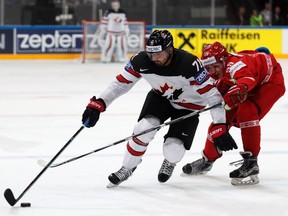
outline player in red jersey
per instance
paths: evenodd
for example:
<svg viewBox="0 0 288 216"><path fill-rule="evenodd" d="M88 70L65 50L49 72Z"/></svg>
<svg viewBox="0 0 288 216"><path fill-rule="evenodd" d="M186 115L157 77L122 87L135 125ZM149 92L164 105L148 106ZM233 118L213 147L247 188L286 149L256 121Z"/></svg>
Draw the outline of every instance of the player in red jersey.
<svg viewBox="0 0 288 216"><path fill-rule="evenodd" d="M285 92L284 80L281 66L267 48L256 51L242 51L235 54L228 53L225 47L217 41L206 46L203 51L201 59L206 69L212 77L216 80L215 84L219 91L224 96L227 123L233 126L240 128L244 151L240 153L244 160L242 166L230 173L231 182L233 185L256 184L259 182L258 176L259 172L259 167L257 163L257 157L260 151L261 134L260 121L270 110L275 103ZM202 158L186 165L183 168L183 172L191 175L204 174L211 170L213 162L222 156L222 152L216 148L209 134L208 134Z"/></svg>

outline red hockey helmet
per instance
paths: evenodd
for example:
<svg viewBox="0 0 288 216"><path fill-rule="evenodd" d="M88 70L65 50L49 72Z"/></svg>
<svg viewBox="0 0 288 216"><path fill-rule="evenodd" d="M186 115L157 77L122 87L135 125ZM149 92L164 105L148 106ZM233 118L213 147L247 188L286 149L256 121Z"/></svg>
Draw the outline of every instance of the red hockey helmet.
<svg viewBox="0 0 288 216"><path fill-rule="evenodd" d="M223 57L227 56L228 54L227 50L226 49L222 44L218 42L214 42L214 43L206 45L203 49L201 58L202 62L204 65L205 66L216 63L217 62L223 59Z"/></svg>

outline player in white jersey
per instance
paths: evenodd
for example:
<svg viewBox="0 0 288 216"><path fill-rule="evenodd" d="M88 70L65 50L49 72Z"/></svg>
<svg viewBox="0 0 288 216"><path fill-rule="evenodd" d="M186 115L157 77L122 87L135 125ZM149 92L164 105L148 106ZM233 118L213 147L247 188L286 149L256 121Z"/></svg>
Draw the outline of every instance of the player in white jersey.
<svg viewBox="0 0 288 216"><path fill-rule="evenodd" d="M93 127L99 119L99 115L119 96L129 91L142 77L151 85L152 89L148 94L139 117L138 122L134 128L133 134L137 134L152 127L157 126L170 118L172 120L195 111L205 108L207 104L211 106L223 101L222 96L214 86L208 73L203 66L200 60L195 56L185 51L174 48L172 34L166 30L161 31L155 30L150 36L147 41L146 50L138 53L130 59L125 68L98 98L92 97L83 114L82 122L86 122L89 117L90 121L87 127ZM158 174L158 178L159 182L166 182L171 176L175 166L183 157L186 150L190 149L199 122L198 115L191 117L174 124L170 125L167 133L164 138L163 150L164 160ZM114 186L119 184L128 178L140 163L150 141L152 141L157 131L153 131L128 140L127 146L124 158L123 165L119 171L111 174L108 178L111 183L110 186ZM232 149L237 147L235 142L228 132L225 115L225 111L221 106L210 110L214 123L210 130L216 146L228 145Z"/></svg>
<svg viewBox="0 0 288 216"><path fill-rule="evenodd" d="M127 41L129 34L129 27L127 21L126 13L120 8L120 4L119 0L111 0L111 9L109 9L105 12L103 17L101 21L100 27L99 41L102 41L102 38L106 38L104 44L100 44L101 46L101 62L106 63L111 62L113 54L115 50L115 61L120 62L127 62Z"/></svg>

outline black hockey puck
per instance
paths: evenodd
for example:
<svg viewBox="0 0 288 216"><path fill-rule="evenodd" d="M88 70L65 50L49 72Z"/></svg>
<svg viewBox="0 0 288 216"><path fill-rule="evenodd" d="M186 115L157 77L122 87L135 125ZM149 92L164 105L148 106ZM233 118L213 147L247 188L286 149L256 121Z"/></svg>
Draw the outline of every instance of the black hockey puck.
<svg viewBox="0 0 288 216"><path fill-rule="evenodd" d="M31 203L26 202L22 202L24 203L21 203L21 207L31 207Z"/></svg>

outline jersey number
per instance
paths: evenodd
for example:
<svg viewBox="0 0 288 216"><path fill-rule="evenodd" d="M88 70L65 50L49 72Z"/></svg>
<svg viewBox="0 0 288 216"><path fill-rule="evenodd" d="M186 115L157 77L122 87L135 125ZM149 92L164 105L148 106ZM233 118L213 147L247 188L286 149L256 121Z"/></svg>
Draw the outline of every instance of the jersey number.
<svg viewBox="0 0 288 216"><path fill-rule="evenodd" d="M196 59L192 64L192 66L196 66L198 72L203 66L200 60L198 59Z"/></svg>

